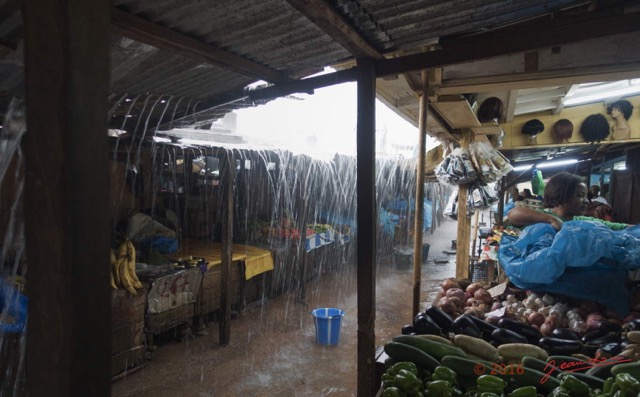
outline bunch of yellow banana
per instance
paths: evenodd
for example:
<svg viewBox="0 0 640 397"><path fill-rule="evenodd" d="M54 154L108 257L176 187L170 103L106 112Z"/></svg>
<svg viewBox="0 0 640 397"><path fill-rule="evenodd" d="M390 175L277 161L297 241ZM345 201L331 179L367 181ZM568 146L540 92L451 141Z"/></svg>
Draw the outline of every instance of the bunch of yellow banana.
<svg viewBox="0 0 640 397"><path fill-rule="evenodd" d="M124 240L118 248L117 256L112 250L111 258L112 268L111 277L112 275L111 285L115 290L121 286L125 288L134 295L138 295L136 289L140 289L143 287L136 274L135 269L135 263L136 255L135 248L132 242L128 240Z"/></svg>

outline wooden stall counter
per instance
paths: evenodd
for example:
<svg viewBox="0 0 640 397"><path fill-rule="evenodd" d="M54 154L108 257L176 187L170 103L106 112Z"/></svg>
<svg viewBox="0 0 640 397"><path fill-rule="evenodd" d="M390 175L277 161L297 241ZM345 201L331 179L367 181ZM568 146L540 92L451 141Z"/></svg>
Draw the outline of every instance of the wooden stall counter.
<svg viewBox="0 0 640 397"><path fill-rule="evenodd" d="M229 296L232 306L239 310L243 308L247 303L256 300L262 295L261 284L255 277L261 275L274 269L274 261L272 251L252 246L240 244L232 244L232 260L230 277ZM205 240L185 239L180 241L180 248L178 252L171 254L172 258L191 256L203 258L207 263L207 268L202 277L202 282L196 306L196 315L203 315L215 312L220 309L220 298L221 282L219 266L222 262L222 244Z"/></svg>

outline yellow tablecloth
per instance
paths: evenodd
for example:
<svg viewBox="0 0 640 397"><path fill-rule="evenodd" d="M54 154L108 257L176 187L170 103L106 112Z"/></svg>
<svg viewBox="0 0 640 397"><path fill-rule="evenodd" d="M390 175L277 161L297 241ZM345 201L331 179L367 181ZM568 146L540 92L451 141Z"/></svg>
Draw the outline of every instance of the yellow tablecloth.
<svg viewBox="0 0 640 397"><path fill-rule="evenodd" d="M239 244L233 244L232 249L232 261L244 261L245 265L245 279L248 280L257 275L274 269L274 262L272 252L256 247ZM208 269L221 264L222 260L221 256L222 244L203 240L187 239L180 240L180 247L179 251L171 255L176 257L193 256L204 258L208 263Z"/></svg>

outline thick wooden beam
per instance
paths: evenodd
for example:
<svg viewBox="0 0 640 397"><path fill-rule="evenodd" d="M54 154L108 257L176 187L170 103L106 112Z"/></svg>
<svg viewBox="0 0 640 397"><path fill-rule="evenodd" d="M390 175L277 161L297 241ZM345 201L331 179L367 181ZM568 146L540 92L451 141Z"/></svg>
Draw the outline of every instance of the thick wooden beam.
<svg viewBox="0 0 640 397"><path fill-rule="evenodd" d="M28 264L29 307L27 333L27 395L59 397L109 396L111 381L111 292L109 285L111 224L109 213L107 118L110 68L109 4L107 0L32 0L22 3L25 26L25 72L28 131L25 136L26 178L24 207Z"/></svg>
<svg viewBox="0 0 640 397"><path fill-rule="evenodd" d="M537 24L524 29L519 30L517 34L502 34L498 31L494 32L489 36L478 35L473 41L468 37L460 44L434 51L378 61L376 70L378 77L403 73L429 68L436 68L448 65L515 53L530 51L542 48L547 48L573 42L591 39L640 30L640 11L634 13L599 18L595 13L580 17L563 17L546 21L541 21Z"/></svg>
<svg viewBox="0 0 640 397"><path fill-rule="evenodd" d="M357 393L358 397L369 397L375 394L378 387L375 383L375 304L376 298L375 289L376 279L375 275L376 255L376 234L375 159L375 101L376 97L375 64L373 59L366 58L358 61L357 98L357 246L357 300L358 314Z"/></svg>
<svg viewBox="0 0 640 397"><path fill-rule="evenodd" d="M323 31L346 49L356 57L370 57L376 59L384 59L383 55L371 45L325 0L286 0L289 4L306 17Z"/></svg>
<svg viewBox="0 0 640 397"><path fill-rule="evenodd" d="M427 71L423 70L421 74L422 94L420 98L418 160L416 170L416 189L415 204L414 227L414 252L413 265L414 269L413 278L413 307L412 316L416 315L420 311L422 266L422 248L424 217L424 190L425 168L427 125L428 99L428 80Z"/></svg>
<svg viewBox="0 0 640 397"><path fill-rule="evenodd" d="M112 6L111 13L111 21L114 33L151 45L158 48L178 53L203 62L221 66L232 69L239 73L273 83L289 81L288 77L274 70L213 46L191 37L149 21Z"/></svg>

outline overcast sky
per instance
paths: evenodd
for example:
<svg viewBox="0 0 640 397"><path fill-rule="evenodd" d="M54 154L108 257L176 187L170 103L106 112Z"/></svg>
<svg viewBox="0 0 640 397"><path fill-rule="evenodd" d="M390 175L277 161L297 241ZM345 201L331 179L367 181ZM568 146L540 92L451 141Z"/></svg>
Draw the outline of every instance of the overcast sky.
<svg viewBox="0 0 640 397"><path fill-rule="evenodd" d="M355 155L356 141L356 110L357 104L356 83L346 83L316 90L314 95L294 94L292 98L281 98L262 106L237 111L237 132L242 135L266 140L285 149L312 154L326 154L332 157L336 152ZM418 141L418 129L400 117L380 101L376 101L377 142L381 143L383 132L387 130L387 151L393 151L396 145L415 148ZM405 157L414 155L410 149L402 152ZM312 145L315 139L317 146Z"/></svg>

